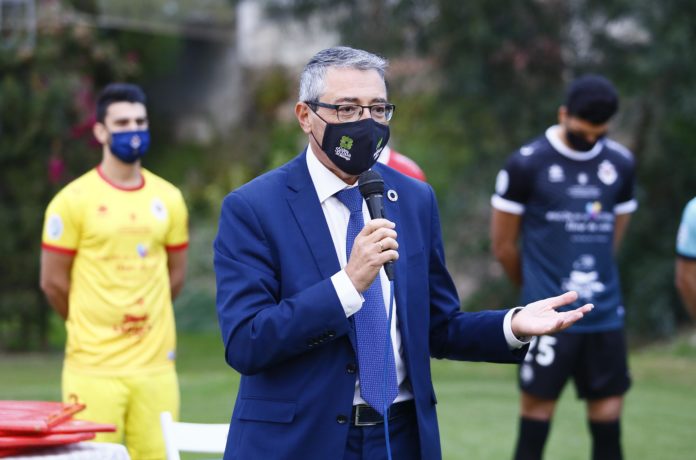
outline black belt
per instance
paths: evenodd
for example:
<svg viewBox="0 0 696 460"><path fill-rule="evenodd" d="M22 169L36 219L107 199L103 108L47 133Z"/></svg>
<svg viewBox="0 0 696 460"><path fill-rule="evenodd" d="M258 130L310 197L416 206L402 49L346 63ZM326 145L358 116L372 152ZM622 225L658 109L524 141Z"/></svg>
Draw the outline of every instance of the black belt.
<svg viewBox="0 0 696 460"><path fill-rule="evenodd" d="M354 426L370 426L384 423L383 417L377 410L366 404L361 404L353 406L351 417L351 421ZM390 421L399 417L415 413L415 404L413 400L408 400L392 404L388 410L388 420Z"/></svg>

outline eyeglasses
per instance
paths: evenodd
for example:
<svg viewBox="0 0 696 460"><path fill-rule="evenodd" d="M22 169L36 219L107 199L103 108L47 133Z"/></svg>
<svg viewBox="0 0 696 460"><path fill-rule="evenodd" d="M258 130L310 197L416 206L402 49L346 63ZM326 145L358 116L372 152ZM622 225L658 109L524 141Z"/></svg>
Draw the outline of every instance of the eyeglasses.
<svg viewBox="0 0 696 460"><path fill-rule="evenodd" d="M342 122L350 122L359 120L362 116L365 108L369 110L371 116L376 122L385 123L391 120L395 109L395 104L382 103L365 106L354 104L341 104L337 105L313 101L304 101L309 106L316 112L316 106L335 110L337 119Z"/></svg>

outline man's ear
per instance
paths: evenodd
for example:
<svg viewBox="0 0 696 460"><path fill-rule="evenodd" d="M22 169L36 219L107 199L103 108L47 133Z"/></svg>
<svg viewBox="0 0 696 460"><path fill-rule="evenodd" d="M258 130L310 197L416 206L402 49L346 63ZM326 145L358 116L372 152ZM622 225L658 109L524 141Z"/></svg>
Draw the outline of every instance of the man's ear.
<svg viewBox="0 0 696 460"><path fill-rule="evenodd" d="M109 134L104 124L100 123L101 122L96 122L93 127L93 134L96 139L99 143L103 145L108 144L109 140Z"/></svg>
<svg viewBox="0 0 696 460"><path fill-rule="evenodd" d="M309 112L310 110L306 103L301 102L297 102L295 106L295 114L297 118L301 128L306 134L310 134L311 130L311 123L309 118L310 116Z"/></svg>

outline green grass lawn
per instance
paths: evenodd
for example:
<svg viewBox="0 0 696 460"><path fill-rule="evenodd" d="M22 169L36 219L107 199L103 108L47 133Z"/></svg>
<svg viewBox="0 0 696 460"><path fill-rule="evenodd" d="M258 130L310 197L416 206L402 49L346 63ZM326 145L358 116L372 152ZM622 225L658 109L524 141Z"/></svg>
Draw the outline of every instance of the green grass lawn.
<svg viewBox="0 0 696 460"><path fill-rule="evenodd" d="M696 347L688 344L686 338L680 338L670 343L655 345L632 352L631 362L634 384L626 402L623 432L626 459L646 459L679 460L694 458L696 450ZM473 460L510 459L516 433L518 399L514 366L433 361L433 376L439 401L438 410L444 458L449 460L468 459ZM227 422L231 414L239 376L224 364L221 342L217 334L182 334L179 338L178 368L182 397L182 420L207 422ZM17 354L0 356L0 399L28 399L59 400L61 353L49 354ZM568 386L562 397L546 451L548 460L585 460L589 458L589 441L582 402L576 400L572 386Z"/></svg>

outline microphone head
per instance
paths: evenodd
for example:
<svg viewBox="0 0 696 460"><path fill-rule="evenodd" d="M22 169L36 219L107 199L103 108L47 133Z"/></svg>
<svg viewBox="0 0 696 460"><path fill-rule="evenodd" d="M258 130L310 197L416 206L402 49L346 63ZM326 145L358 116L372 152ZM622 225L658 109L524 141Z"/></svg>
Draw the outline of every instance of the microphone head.
<svg viewBox="0 0 696 460"><path fill-rule="evenodd" d="M368 170L359 175L358 179L359 191L364 198L377 194L382 195L384 194L384 182L381 176L378 172L372 170Z"/></svg>

